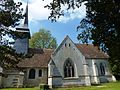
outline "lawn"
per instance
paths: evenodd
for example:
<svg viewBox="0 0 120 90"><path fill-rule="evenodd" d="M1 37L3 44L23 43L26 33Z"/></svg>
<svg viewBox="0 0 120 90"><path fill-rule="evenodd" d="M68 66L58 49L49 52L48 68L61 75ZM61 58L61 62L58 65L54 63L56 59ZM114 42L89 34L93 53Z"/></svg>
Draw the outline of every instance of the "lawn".
<svg viewBox="0 0 120 90"><path fill-rule="evenodd" d="M108 83L97 86L81 87L77 87L65 88L56 88L52 90L120 90L120 82L115 82L113 83ZM1 90L41 90L37 87L33 88L12 88L0 89Z"/></svg>
<svg viewBox="0 0 120 90"><path fill-rule="evenodd" d="M113 83L108 83L97 86L93 86L83 87L75 87L69 88L65 88L53 89L56 90L120 90L120 82L117 82Z"/></svg>
<svg viewBox="0 0 120 90"><path fill-rule="evenodd" d="M1 90L41 90L37 87L33 88L8 88L0 89Z"/></svg>

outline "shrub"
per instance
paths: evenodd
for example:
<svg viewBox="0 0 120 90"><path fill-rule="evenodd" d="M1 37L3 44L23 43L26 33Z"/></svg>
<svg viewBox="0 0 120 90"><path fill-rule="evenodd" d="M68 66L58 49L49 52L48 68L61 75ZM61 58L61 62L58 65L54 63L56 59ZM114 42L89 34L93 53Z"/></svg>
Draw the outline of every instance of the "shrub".
<svg viewBox="0 0 120 90"><path fill-rule="evenodd" d="M24 86L22 87L27 88L32 88L36 86L32 84L24 84Z"/></svg>
<svg viewBox="0 0 120 90"><path fill-rule="evenodd" d="M49 90L49 85L45 84L39 84L40 90Z"/></svg>

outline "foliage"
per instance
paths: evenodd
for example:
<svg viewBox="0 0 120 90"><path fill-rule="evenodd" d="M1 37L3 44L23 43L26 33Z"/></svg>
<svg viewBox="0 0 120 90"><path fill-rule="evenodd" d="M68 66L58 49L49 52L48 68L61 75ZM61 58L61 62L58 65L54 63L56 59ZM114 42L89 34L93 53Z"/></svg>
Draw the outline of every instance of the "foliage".
<svg viewBox="0 0 120 90"><path fill-rule="evenodd" d="M49 85L45 84L41 84L39 85L40 89L41 90L49 90Z"/></svg>
<svg viewBox="0 0 120 90"><path fill-rule="evenodd" d="M15 49L14 51L11 47L2 45L1 47L0 45L0 66L5 69L8 69L12 67L13 68L17 68L18 61L19 62L22 58L22 54L16 54Z"/></svg>
<svg viewBox="0 0 120 90"><path fill-rule="evenodd" d="M110 60L109 60L112 67L112 72L113 70L114 75L119 75L120 77L120 66L119 68L120 62L120 41L119 43L120 39L120 19L119 21L120 17L120 12L119 14L120 6L120 2L116 0L114 0L114 3L113 0L109 0L103 1L101 0L101 2L90 2L89 4L89 1L86 5L88 8L87 15L85 19L82 19L84 20L80 23L84 23L82 27L85 28L86 28L85 25L89 23L90 25L91 23L92 27L91 26L87 26L90 27L89 29L85 31L85 32L89 30L90 30L90 33L84 34L83 32L80 34L79 34L78 38L84 41L89 39L93 40L93 44L101 47L103 51L107 52L110 56ZM80 36L85 36L87 35L90 37L85 39L84 39Z"/></svg>
<svg viewBox="0 0 120 90"><path fill-rule="evenodd" d="M2 24L7 27L11 26L15 27L14 26L18 25L18 22L21 18L22 20L22 11L24 10L19 7L23 4L20 2L16 3L12 0L1 0L0 3L0 24Z"/></svg>
<svg viewBox="0 0 120 90"><path fill-rule="evenodd" d="M50 19L53 21L56 21L60 16L64 16L64 9L63 11L62 6L66 6L67 8L67 10L72 9L79 8L81 6L81 2L85 0L52 0L52 2L44 7L47 8L51 11L49 18Z"/></svg>
<svg viewBox="0 0 120 90"><path fill-rule="evenodd" d="M116 75L120 76L120 53L119 55L120 51L120 1L118 0L52 0L52 2L48 5L44 6L51 10L50 16L49 19L53 20L51 21L55 21L62 15L64 15L64 10L62 10L62 6L64 5L67 6L67 9L72 9L79 8L81 4L81 3L85 2L85 4L87 8L86 13L87 11L86 17L81 21L79 26L76 28L79 30L81 30L79 36L78 34L78 39L82 41L84 43L89 43L90 39L91 40L93 44L99 46L104 51L108 53L110 57L110 62L114 75Z"/></svg>
<svg viewBox="0 0 120 90"><path fill-rule="evenodd" d="M48 31L44 29L40 29L39 32L34 33L31 38L29 42L30 43L30 47L37 48L56 48L57 44L56 39L53 37L52 36L50 32L51 31Z"/></svg>
<svg viewBox="0 0 120 90"><path fill-rule="evenodd" d="M7 35L11 37L11 38L14 37L14 32L8 28L11 27L9 26L14 27L19 24L19 22L18 24L19 20L23 18L22 13L23 9L19 7L23 4L20 2L16 3L12 0L0 0L0 65L4 70L4 68L7 69L11 67L16 67L16 65L19 61L21 56L19 53L19 55L15 53L15 52L9 45L10 41L8 40L4 40L3 37Z"/></svg>

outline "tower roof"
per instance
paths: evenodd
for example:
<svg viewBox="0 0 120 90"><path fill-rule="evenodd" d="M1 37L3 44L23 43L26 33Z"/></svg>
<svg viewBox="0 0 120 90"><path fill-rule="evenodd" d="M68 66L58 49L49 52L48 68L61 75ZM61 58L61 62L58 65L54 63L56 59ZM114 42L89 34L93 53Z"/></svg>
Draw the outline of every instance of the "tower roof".
<svg viewBox="0 0 120 90"><path fill-rule="evenodd" d="M24 32L29 31L28 24L28 1L27 3L25 13L23 16L24 16L24 23L20 24L16 29L16 31L19 30L19 31L24 30L22 32L26 31Z"/></svg>
<svg viewBox="0 0 120 90"><path fill-rule="evenodd" d="M28 26L28 3L27 1L26 11L24 15L25 16L24 25Z"/></svg>
<svg viewBox="0 0 120 90"><path fill-rule="evenodd" d="M24 23L19 25L20 26L16 27L16 32L24 33L28 33L29 35L28 35L30 39L30 33L28 26L28 1L27 3L26 8L24 16Z"/></svg>

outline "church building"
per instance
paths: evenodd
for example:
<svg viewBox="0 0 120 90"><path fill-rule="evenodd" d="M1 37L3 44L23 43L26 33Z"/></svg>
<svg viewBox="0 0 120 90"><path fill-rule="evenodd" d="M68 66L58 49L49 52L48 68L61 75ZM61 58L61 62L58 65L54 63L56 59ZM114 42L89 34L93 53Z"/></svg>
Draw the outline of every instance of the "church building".
<svg viewBox="0 0 120 90"><path fill-rule="evenodd" d="M26 15L24 24L16 28L16 32L18 32L20 36L20 38L15 39L15 43L13 48L15 49L17 53L22 53L31 55L31 57L26 58L20 62L19 62L18 66L21 70L14 69L8 70L4 70L0 67L0 86L5 87L14 87L33 86L37 86L40 84L48 84L50 88L57 87L77 86L89 86L93 84L99 84L101 83L115 81L115 79L111 72L110 67L108 62L109 56L105 53L100 50L95 46L91 44L77 44L72 41L69 36L66 36L62 42L55 50L51 49L31 48L29 48L30 31L28 27L28 7L27 5L26 14Z"/></svg>

